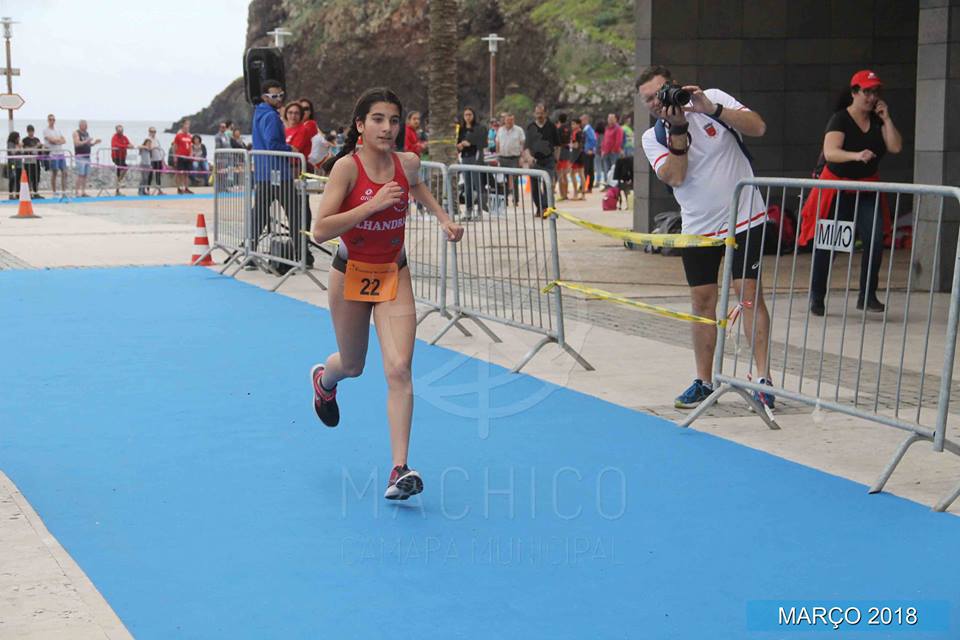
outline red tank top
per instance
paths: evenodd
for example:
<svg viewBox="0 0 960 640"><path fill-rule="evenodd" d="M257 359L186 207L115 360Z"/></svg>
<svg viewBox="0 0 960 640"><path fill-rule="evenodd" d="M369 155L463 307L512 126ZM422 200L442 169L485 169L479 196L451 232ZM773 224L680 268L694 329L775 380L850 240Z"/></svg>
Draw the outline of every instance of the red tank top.
<svg viewBox="0 0 960 640"><path fill-rule="evenodd" d="M409 193L409 184L397 153L392 153L395 170L392 180L398 184L403 191L400 203L375 213L341 236L341 248L347 248L347 258L364 262L380 264L396 261L403 248ZM353 158L358 170L356 183L341 205L339 213L353 209L372 199L384 185L372 181L366 173L358 155L354 153Z"/></svg>

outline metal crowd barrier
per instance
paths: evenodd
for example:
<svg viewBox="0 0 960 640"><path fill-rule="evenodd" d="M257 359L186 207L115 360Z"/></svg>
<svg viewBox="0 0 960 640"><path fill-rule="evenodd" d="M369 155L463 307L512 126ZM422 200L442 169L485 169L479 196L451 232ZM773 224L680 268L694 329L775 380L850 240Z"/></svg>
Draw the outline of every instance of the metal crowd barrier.
<svg viewBox="0 0 960 640"><path fill-rule="evenodd" d="M113 162L112 150L108 147L93 150L90 156L75 157L74 151L66 150L51 152L45 149L0 149L0 165L4 166L9 188L13 184L8 181L12 171L16 173L15 196L19 194L20 169L26 169L32 196L71 199L75 193L79 178L86 177L85 190L96 196L109 195L127 189L135 189L142 194L152 189L160 190L175 187L175 175L180 172L166 165L159 169L141 163L135 149L127 151L124 157L138 159L124 166L118 166ZM58 190L55 195L52 190L50 164L56 157L64 160L67 179L66 191L62 192L58 181ZM208 164L207 168L185 172L192 177L201 176L205 185L215 168Z"/></svg>
<svg viewBox="0 0 960 640"><path fill-rule="evenodd" d="M418 324L431 314L436 313L449 317L447 310L447 242L433 214L411 197L405 228L405 248L416 302L428 309L417 318ZM419 178L437 201L448 210L449 176L446 166L441 163L422 161Z"/></svg>
<svg viewBox="0 0 960 640"><path fill-rule="evenodd" d="M518 372L548 343L555 342L588 371L594 368L565 341L561 292L558 287L546 294L543 289L560 278L556 219L543 220L542 212L553 205L552 177L545 171L471 165L451 165L448 170L449 202L451 216L467 228L461 243L450 243L450 271L453 292L452 319L430 342L435 342L462 319L471 319L495 341L501 340L483 321L490 321L531 331L543 336L512 370ZM523 186L529 184L529 193Z"/></svg>
<svg viewBox="0 0 960 640"><path fill-rule="evenodd" d="M168 165L163 161L162 167L158 169L149 164L142 164L137 147L123 150L125 165L118 165L113 161L114 149L107 147L96 149L91 161L89 184L95 185L99 195L113 191L120 191L124 189L137 189L139 193L151 189L176 188L176 175L186 173L189 177L188 186L205 186L212 177L215 168L205 159L196 157L196 161L204 162L207 167L182 171ZM201 185L192 184L197 177L201 178ZM164 159L168 156L164 150Z"/></svg>
<svg viewBox="0 0 960 640"><path fill-rule="evenodd" d="M217 149L214 153L214 207L212 225L213 238L209 250L196 261L200 262L216 248L228 253L228 257L220 273L224 273L231 265L246 257L249 234L247 230L248 214L252 207L252 197L250 164L248 151L240 149Z"/></svg>
<svg viewBox="0 0 960 640"><path fill-rule="evenodd" d="M254 265L281 278L271 290L275 291L292 275L303 273L322 289L327 287L309 270L307 236L303 231L309 231L307 193L302 175L306 165L304 155L294 152L254 150L247 153L249 172L247 194L249 206L245 207L246 217L243 260L233 275L248 265Z"/></svg>
<svg viewBox="0 0 960 640"><path fill-rule="evenodd" d="M713 373L714 393L689 416L682 426L690 425L723 395L731 391L740 394L771 429L779 429L774 414L758 404L753 392L771 393L779 403L785 400L813 406L815 419L826 409L905 431L909 433L869 492L880 492L908 450L915 442L930 441L935 451L960 455L960 444L947 438L946 427L951 403L960 393L952 384L960 304L960 263L953 237L942 237L945 202L960 203L960 189L953 187L888 183L852 182L775 178L756 178L739 182L732 200L734 213L742 190L759 188L767 204L798 211L808 199L824 212L816 227L812 253L799 252L800 223L793 238L786 237L767 220L761 238L761 284L752 300L738 297L732 282L745 274L733 272L733 246L727 246L719 309L729 309L732 295L741 316L761 306L761 289L769 310L771 328L764 340L755 322L749 334L744 322L734 335L719 330ZM951 294L938 293L937 271L949 260L954 263ZM933 508L944 511L960 496L960 483ZM759 384L764 359L769 364L773 387ZM921 251L933 253L929 274L920 268ZM810 303L821 299L826 315L813 314ZM889 250L884 251L885 217L891 226ZM883 306L869 304L871 291ZM912 214L912 223L897 225ZM856 298L867 291L862 305ZM735 212L728 223L735 224Z"/></svg>
<svg viewBox="0 0 960 640"><path fill-rule="evenodd" d="M66 149L52 152L46 149L30 148L21 149L0 149L0 163L3 167L8 190L12 187L10 194L17 198L19 197L20 182L23 169L27 171L28 184L32 197L52 198L51 197L69 198L75 180L68 179L65 192L60 192L60 182L58 177L58 191L54 194L51 180L50 161L61 158L65 164L64 175L69 176L74 172L74 153Z"/></svg>
<svg viewBox="0 0 960 640"><path fill-rule="evenodd" d="M416 301L427 308L418 321L436 312L449 319L446 325L430 342L435 343L453 327L470 336L462 321L470 319L497 343L501 340L486 322L494 322L542 334L542 338L513 369L519 372L547 343L555 342L588 371L594 368L565 341L561 290L543 291L551 283L561 278L555 217L545 221L541 213L553 205L552 182L547 172L472 165L454 165L448 168L438 163L422 162L421 179L453 218L468 227L462 243L448 243L432 214L414 203L409 209L404 238ZM210 251L218 247L232 254L223 271L233 264L239 265L233 275L250 263L281 276L274 291L293 273L304 272L321 288L325 286L306 268L306 253L308 249L305 215L308 194L301 179L304 158L300 153L232 150L216 150L215 154L214 241ZM472 181L470 196L466 198L466 181ZM462 189L452 186L463 179Z"/></svg>

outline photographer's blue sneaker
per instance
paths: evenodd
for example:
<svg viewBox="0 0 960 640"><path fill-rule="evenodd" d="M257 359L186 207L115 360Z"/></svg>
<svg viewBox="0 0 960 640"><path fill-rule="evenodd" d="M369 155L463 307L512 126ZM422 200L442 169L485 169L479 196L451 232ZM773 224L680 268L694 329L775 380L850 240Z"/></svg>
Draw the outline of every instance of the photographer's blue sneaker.
<svg viewBox="0 0 960 640"><path fill-rule="evenodd" d="M772 394L763 392L754 392L754 398L762 405L771 410L775 409L775 398ZM760 377L757 383L773 387L772 383L768 378Z"/></svg>
<svg viewBox="0 0 960 640"><path fill-rule="evenodd" d="M697 407L703 401L713 393L713 389L712 385L706 384L700 379L695 379L691 385L679 396L675 400L675 407L682 409L689 409Z"/></svg>

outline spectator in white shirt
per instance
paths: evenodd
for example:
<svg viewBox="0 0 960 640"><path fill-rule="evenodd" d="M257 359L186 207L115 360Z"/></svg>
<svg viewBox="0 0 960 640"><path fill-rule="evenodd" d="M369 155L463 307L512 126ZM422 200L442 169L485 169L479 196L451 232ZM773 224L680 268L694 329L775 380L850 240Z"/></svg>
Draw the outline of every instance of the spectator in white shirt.
<svg viewBox="0 0 960 640"><path fill-rule="evenodd" d="M511 112L503 115L503 124L498 128L496 133L495 144L500 166L511 168L520 168L520 157L523 151L525 142L525 133L523 128L515 126L515 117ZM513 193L514 204L519 203L519 190L515 187L516 176L508 176L508 194Z"/></svg>
<svg viewBox="0 0 960 640"><path fill-rule="evenodd" d="M62 133L56 127L56 118L52 113L47 116L48 126L43 132L43 140L49 154L49 164L51 175L51 187L54 194L58 193L56 185L58 172L61 177L61 194L66 195L66 161L63 152L63 145L67 142Z"/></svg>

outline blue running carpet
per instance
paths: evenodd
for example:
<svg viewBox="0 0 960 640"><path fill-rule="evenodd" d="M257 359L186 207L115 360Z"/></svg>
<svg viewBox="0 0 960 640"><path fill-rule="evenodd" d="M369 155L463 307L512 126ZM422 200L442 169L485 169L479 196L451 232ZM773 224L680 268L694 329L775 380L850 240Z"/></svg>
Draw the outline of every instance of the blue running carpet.
<svg viewBox="0 0 960 640"><path fill-rule="evenodd" d="M374 335L364 376L340 384L341 426L325 429L313 414L308 371L336 347L327 311L196 267L0 271L0 465L137 638L691 638L960 638L960 519L890 495L868 496L864 487L772 456L437 347L418 342L414 365L416 401L410 463L424 475L425 493L403 504L382 499L390 464L382 368ZM798 607L787 624L776 620L780 606L832 606L863 607L861 622L835 630L805 623ZM869 605L916 606L920 622L867 625Z"/></svg>

